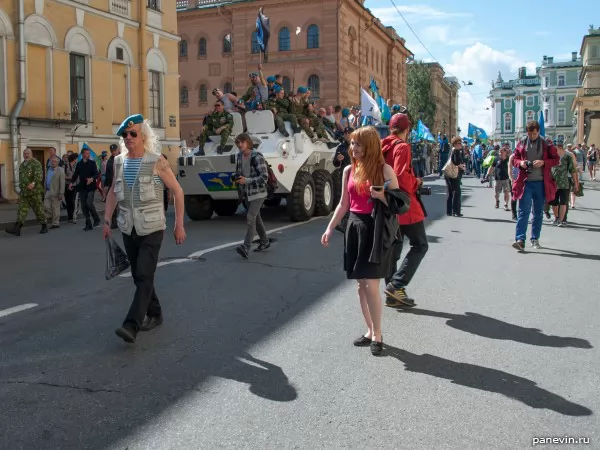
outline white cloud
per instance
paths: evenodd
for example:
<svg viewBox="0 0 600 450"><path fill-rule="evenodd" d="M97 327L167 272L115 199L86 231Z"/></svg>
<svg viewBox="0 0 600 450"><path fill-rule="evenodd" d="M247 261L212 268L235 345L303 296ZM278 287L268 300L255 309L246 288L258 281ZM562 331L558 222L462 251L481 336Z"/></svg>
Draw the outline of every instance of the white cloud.
<svg viewBox="0 0 600 450"><path fill-rule="evenodd" d="M420 23L428 21L446 20L448 19L473 17L472 13L450 12L442 11L426 5L398 5L398 10L394 7L378 7L370 9L371 13L380 19L385 25L392 26L398 25L405 26L404 22L398 11L403 15L410 24Z"/></svg>
<svg viewBox="0 0 600 450"><path fill-rule="evenodd" d="M478 42L460 52L454 52L451 57L451 62L443 66L447 75L452 75L465 82L472 81L473 86L461 86L459 93L459 125L465 134L470 122L483 128L489 133L493 132L491 110L486 110L490 105L487 94L491 88L491 82L496 80L499 70L505 81L516 78L519 67L527 67L527 74L535 74L536 63L525 61L513 50L502 51L496 50L484 44Z"/></svg>

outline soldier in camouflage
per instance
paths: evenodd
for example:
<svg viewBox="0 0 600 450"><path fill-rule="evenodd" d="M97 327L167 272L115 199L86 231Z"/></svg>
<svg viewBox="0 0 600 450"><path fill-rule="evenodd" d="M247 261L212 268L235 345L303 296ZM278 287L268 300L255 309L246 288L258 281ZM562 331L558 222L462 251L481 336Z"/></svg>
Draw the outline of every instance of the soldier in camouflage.
<svg viewBox="0 0 600 450"><path fill-rule="evenodd" d="M260 105L262 105L263 110L267 105L269 94L267 83L262 73L262 66L258 65L258 72L253 72L249 74L251 85L243 96L240 97L240 103L244 105L246 111L258 110Z"/></svg>
<svg viewBox="0 0 600 450"><path fill-rule="evenodd" d="M228 139L231 134L233 127L233 116L224 110L224 104L222 100L217 100L215 103L215 111L207 118L206 125L204 125L202 133L199 138L199 149L196 153L197 157L204 155L204 145L208 137L212 135L220 135L221 138L219 147L217 149L217 154L222 154Z"/></svg>
<svg viewBox="0 0 600 450"><path fill-rule="evenodd" d="M45 214L43 206L43 169L41 163L33 158L31 149L26 148L23 153L24 160L19 169L19 182L20 194L19 198L17 220L14 226L6 229L7 233L20 236L20 232L30 208L34 211L37 220L41 225L40 235L48 232Z"/></svg>
<svg viewBox="0 0 600 450"><path fill-rule="evenodd" d="M327 136L325 132L324 125L320 119L315 113L315 103L311 101L305 106L305 116L308 118L310 126L316 131L318 139L326 140Z"/></svg>
<svg viewBox="0 0 600 450"><path fill-rule="evenodd" d="M310 127L310 121L306 114L306 108L308 104L308 100L304 97L307 92L307 88L301 86L298 87L296 95L293 95L290 100L290 112L295 115L300 126L306 133L309 138L314 142L316 139L313 132Z"/></svg>
<svg viewBox="0 0 600 450"><path fill-rule="evenodd" d="M278 85L274 86L275 97L269 100L269 109L273 112L276 126L280 133L286 137L290 134L286 131L284 122L289 121L295 134L301 130L295 115L290 113L290 100L285 97L285 91Z"/></svg>

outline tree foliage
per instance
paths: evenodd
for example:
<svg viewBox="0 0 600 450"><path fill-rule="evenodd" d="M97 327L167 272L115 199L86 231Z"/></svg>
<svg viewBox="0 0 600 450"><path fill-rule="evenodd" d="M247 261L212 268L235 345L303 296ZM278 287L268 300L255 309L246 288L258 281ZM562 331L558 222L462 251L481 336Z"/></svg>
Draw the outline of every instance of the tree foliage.
<svg viewBox="0 0 600 450"><path fill-rule="evenodd" d="M431 128L433 126L437 107L431 91L431 72L429 66L421 61L415 61L407 65L407 88L408 108L411 116L411 122L415 127L419 119L433 132Z"/></svg>

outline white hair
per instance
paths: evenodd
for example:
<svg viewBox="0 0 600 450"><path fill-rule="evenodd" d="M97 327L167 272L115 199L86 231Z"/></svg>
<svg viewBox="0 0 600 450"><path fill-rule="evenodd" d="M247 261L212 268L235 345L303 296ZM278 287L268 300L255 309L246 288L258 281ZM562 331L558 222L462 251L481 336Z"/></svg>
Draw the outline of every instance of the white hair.
<svg viewBox="0 0 600 450"><path fill-rule="evenodd" d="M151 153L159 155L163 154L162 153L162 147L158 136L151 127L151 122L146 118L141 125L141 131L144 144L144 153ZM129 152L124 143L124 139L121 137L119 141L119 148L121 154L125 155Z"/></svg>

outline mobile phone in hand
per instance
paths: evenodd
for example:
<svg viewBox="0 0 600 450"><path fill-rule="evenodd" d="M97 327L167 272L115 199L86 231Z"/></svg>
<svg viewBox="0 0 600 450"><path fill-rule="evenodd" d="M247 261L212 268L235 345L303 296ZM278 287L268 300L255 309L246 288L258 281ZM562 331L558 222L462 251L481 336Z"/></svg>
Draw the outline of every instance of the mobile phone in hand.
<svg viewBox="0 0 600 450"><path fill-rule="evenodd" d="M384 190L384 186L372 186L372 189L376 191L382 191Z"/></svg>

